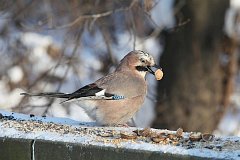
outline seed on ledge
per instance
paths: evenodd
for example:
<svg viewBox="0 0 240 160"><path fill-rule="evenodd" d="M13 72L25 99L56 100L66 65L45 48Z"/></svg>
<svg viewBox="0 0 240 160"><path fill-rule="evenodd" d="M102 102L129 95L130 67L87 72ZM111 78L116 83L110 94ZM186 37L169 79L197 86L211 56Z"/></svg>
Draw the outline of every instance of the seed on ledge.
<svg viewBox="0 0 240 160"><path fill-rule="evenodd" d="M202 135L201 132L194 132L190 134L189 139L192 141L200 141L202 139Z"/></svg>
<svg viewBox="0 0 240 160"><path fill-rule="evenodd" d="M126 139L136 139L137 137L136 133L131 133L133 134L125 132L121 132L120 134L121 138Z"/></svg>
<svg viewBox="0 0 240 160"><path fill-rule="evenodd" d="M151 140L156 143L163 142L165 142L163 141L167 138L161 137L152 137Z"/></svg>
<svg viewBox="0 0 240 160"><path fill-rule="evenodd" d="M137 134L138 136L149 137L151 136L151 132L152 133L150 128L145 128L142 130L134 130L133 132Z"/></svg>
<svg viewBox="0 0 240 160"><path fill-rule="evenodd" d="M176 132L177 137L182 137L183 133L183 129L182 128L178 128Z"/></svg>
<svg viewBox="0 0 240 160"><path fill-rule="evenodd" d="M212 141L213 140L215 136L211 134L207 133L203 134L202 135L202 140L206 142Z"/></svg>

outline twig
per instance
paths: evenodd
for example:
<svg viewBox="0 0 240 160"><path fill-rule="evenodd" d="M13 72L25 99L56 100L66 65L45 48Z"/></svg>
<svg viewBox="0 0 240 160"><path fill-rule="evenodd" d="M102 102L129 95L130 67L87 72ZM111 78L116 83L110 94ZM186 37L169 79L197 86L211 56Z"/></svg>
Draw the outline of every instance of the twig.
<svg viewBox="0 0 240 160"><path fill-rule="evenodd" d="M173 14L175 15L182 9L185 4L186 6L186 0L180 0L182 1L178 1L178 2L175 6L173 10Z"/></svg>
<svg viewBox="0 0 240 160"><path fill-rule="evenodd" d="M132 8L136 1L137 0L133 0L130 5L130 6L124 8L120 8L115 10L107 11L102 13L94 14L86 15L82 15L77 18L73 21L67 24L61 25L63 26L58 26L51 29L61 29L69 27L71 27L76 24L80 21L84 19L94 19L94 21L95 21L99 18L105 17L111 15L111 14L123 11L126 11Z"/></svg>
<svg viewBox="0 0 240 160"><path fill-rule="evenodd" d="M166 29L169 31L172 31L177 29L181 27L186 25L187 24L192 20L188 19L184 21L179 23L175 26L171 28Z"/></svg>
<svg viewBox="0 0 240 160"><path fill-rule="evenodd" d="M107 50L108 53L112 64L115 65L117 64L116 59L113 55L112 49L110 44L109 35L105 30L100 27L101 32L105 42Z"/></svg>
<svg viewBox="0 0 240 160"><path fill-rule="evenodd" d="M133 40L133 50L137 49L136 48L136 25L135 25L133 12L131 10L131 18L132 26Z"/></svg>
<svg viewBox="0 0 240 160"><path fill-rule="evenodd" d="M81 35L82 32L78 32L80 33L77 35L76 43L73 50L71 55L69 59L69 63L68 61L69 64L72 62L73 58L77 52L78 46L79 48L79 43ZM66 71L65 71L63 76L61 80L58 85L56 92L60 92L59 91L64 81L64 79L67 75L69 71L70 67L70 65L68 65ZM51 99L49 103L48 102L47 106L42 115L46 115L50 107L53 103L55 100L56 99Z"/></svg>
<svg viewBox="0 0 240 160"><path fill-rule="evenodd" d="M165 26L160 27L160 25L159 27L157 23L156 25L156 23L151 17L148 12L144 11L143 11L146 17L150 20L152 24L156 27L150 35L145 38L145 40L153 37L157 37L162 31L165 27ZM176 15L185 4L187 2L184 0L182 1L180 1L176 6L174 9L173 14ZM171 31L176 30L176 29L181 27L185 25L191 21L192 20L188 19L184 21L171 28L166 29L166 30ZM153 9L155 6L152 8Z"/></svg>

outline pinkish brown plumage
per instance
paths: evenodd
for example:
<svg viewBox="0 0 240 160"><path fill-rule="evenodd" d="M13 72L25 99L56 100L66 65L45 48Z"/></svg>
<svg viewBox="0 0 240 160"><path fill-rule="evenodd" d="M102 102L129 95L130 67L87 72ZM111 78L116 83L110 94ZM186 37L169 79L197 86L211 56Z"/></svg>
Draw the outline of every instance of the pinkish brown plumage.
<svg viewBox="0 0 240 160"><path fill-rule="evenodd" d="M123 58L118 66L114 72L103 77L93 83L83 87L74 92L70 94L58 93L39 93L35 94L27 93L23 93L23 95L34 96L40 96L62 98L66 98L65 103L69 102L76 103L85 110L87 114L99 124L102 125L115 125L124 124L128 122L140 108L144 101L147 91L147 85L145 80L145 76L147 72L154 74L151 68L152 67L156 66L152 56L145 52L136 50L129 53Z"/></svg>

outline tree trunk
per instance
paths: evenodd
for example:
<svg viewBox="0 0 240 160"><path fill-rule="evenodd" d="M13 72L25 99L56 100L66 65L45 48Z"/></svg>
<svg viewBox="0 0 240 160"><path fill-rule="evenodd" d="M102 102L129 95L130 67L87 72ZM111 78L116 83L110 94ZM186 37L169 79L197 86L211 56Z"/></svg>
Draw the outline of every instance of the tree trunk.
<svg viewBox="0 0 240 160"><path fill-rule="evenodd" d="M158 96L163 100L157 103L157 116L153 124L154 127L159 128L176 129L180 127L187 131L195 131L210 132L215 129L219 121L224 110L224 106L221 104L223 96L223 86L224 74L221 68L220 57L223 47L222 43L224 35L223 30L225 12L229 6L229 0L188 0L183 8L177 13L176 18L183 17L183 20L190 19L190 22L180 27L176 30L170 33L166 33L165 42L165 49L160 61L162 67L165 74L164 79L159 84L157 89L161 92Z"/></svg>

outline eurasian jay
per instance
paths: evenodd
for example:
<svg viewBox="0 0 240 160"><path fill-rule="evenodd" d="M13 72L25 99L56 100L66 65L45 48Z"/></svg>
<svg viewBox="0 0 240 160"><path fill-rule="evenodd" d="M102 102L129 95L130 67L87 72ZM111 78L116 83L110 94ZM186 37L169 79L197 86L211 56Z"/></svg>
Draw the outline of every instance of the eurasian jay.
<svg viewBox="0 0 240 160"><path fill-rule="evenodd" d="M142 51L136 50L129 53L122 59L114 72L107 75L90 84L83 87L74 92L69 94L65 93L54 93L50 92L46 93L21 93L22 95L31 96L38 96L59 98L63 98L67 99L62 103L70 102L74 102L84 109L87 114L100 125L114 126L117 125L126 124L135 114L140 108L144 101L147 91L147 84L145 78L147 72L148 72L154 75L155 74L151 67L155 67L158 68L154 61L153 57L149 54Z"/></svg>

